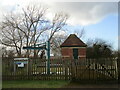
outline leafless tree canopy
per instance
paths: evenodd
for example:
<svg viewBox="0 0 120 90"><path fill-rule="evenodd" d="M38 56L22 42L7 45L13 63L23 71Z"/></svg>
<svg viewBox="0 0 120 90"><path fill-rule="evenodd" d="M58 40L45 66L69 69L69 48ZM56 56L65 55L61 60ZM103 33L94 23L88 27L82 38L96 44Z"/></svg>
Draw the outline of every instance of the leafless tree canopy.
<svg viewBox="0 0 120 90"><path fill-rule="evenodd" d="M83 27L82 29L78 30L79 29L75 29L74 32L79 38L83 38L85 34L85 31Z"/></svg>
<svg viewBox="0 0 120 90"><path fill-rule="evenodd" d="M11 13L8 15L6 15L4 21L1 22L1 31L2 39L0 41L3 45L11 47L14 47L19 57L22 53L22 48L23 46L27 46L36 45L37 43L41 43L40 41L42 37L42 34L48 31L51 33L47 34L49 36L45 41L51 40L55 33L62 29L62 28L66 23L67 18L68 20L68 15L63 13L58 13L54 16L52 21L51 21L45 17L45 16L47 12L47 8L33 6L29 6L26 8L22 9L22 12L18 14L12 13ZM30 52L28 49L26 52L27 57L30 53ZM35 49L34 51L34 55L36 53Z"/></svg>

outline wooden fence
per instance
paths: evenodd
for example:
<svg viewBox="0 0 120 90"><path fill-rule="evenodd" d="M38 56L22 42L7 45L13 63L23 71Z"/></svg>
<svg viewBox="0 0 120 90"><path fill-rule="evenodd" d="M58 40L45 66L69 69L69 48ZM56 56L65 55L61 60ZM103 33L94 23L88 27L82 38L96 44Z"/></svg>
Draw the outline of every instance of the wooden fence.
<svg viewBox="0 0 120 90"><path fill-rule="evenodd" d="M13 65L15 63L13 58L3 58L2 61L2 79L5 80L86 80L97 81L104 80L102 81L109 80L118 80L117 59L94 59L76 60L68 60L56 59L50 60L50 73L48 76L47 71L47 60L42 60L38 58L35 58L29 59L28 65L26 64L25 63L24 67L18 67L18 64ZM15 68L17 69L14 69Z"/></svg>

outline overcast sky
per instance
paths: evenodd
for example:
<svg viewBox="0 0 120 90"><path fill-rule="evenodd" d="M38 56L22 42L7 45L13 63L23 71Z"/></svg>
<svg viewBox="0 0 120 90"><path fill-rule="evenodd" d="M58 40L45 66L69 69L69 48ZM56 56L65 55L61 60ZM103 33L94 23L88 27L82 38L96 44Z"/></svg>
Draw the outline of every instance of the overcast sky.
<svg viewBox="0 0 120 90"><path fill-rule="evenodd" d="M52 13L49 13L49 17L52 16L53 13L62 11L63 12L67 13L71 16L70 17L68 21L68 23L73 25L77 24L84 25L95 24L102 20L107 16L111 14L116 14L118 10L117 10L118 8L117 3L111 2L113 3L98 2L94 3L96 2L84 2L86 3L80 2L68 2L70 3L66 2L43 2L45 5L44 6L48 7L50 12ZM29 4L33 3L36 4L41 3L40 1L36 0L0 0L1 4L0 2L0 11L2 12L1 15L4 13L17 10L20 8L24 7Z"/></svg>
<svg viewBox="0 0 120 90"><path fill-rule="evenodd" d="M53 14L54 13L62 11L63 12L68 13L70 17L67 22L69 27L68 28L70 33L74 33L72 31L73 29L77 29L80 30L82 26L83 27L85 28L85 34L86 34L84 39L82 40L87 41L88 38L101 38L113 44L114 49L117 49L118 45L118 3L116 2L42 2L44 6L49 8L49 13L47 16L50 18L52 18ZM27 5L32 3L37 4L41 4L40 0L0 0L0 20L2 20L4 18L1 16L7 12L9 13L11 11L19 11L20 9L21 8L26 6ZM114 0L116 1L118 0Z"/></svg>

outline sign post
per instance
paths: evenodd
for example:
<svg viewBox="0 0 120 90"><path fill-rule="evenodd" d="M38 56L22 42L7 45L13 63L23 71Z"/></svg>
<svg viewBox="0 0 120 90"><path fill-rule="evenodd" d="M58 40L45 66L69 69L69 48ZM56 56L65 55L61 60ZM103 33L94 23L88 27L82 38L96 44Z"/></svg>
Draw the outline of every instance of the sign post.
<svg viewBox="0 0 120 90"><path fill-rule="evenodd" d="M48 41L46 47L47 45L47 74L50 74L50 41Z"/></svg>
<svg viewBox="0 0 120 90"><path fill-rule="evenodd" d="M29 59L27 58L14 58L14 75L16 71L16 64L17 64L19 68L24 67L24 64L27 64L27 75L28 73L28 65Z"/></svg>
<svg viewBox="0 0 120 90"><path fill-rule="evenodd" d="M39 50L44 49L47 51L47 58L46 56L47 62L47 74L50 74L50 41L45 42L47 43L38 44L33 46L23 47L23 49L31 49L35 50L35 49ZM42 46L40 46L41 44ZM42 45L42 44L43 44L44 45ZM37 46L37 47L36 48L36 46Z"/></svg>

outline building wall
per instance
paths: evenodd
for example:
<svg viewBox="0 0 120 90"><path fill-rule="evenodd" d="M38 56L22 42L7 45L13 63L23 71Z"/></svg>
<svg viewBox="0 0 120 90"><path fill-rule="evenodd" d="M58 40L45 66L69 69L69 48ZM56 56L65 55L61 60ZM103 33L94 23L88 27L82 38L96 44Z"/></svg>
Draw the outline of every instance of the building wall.
<svg viewBox="0 0 120 90"><path fill-rule="evenodd" d="M61 51L63 59L72 59L72 51L73 53L72 48L62 48Z"/></svg>
<svg viewBox="0 0 120 90"><path fill-rule="evenodd" d="M79 59L85 59L86 57L86 48L80 48L78 49L79 55Z"/></svg>
<svg viewBox="0 0 120 90"><path fill-rule="evenodd" d="M61 52L63 60L64 59L73 59L73 48L78 48L78 58L81 59L85 59L86 57L86 47L62 47Z"/></svg>

